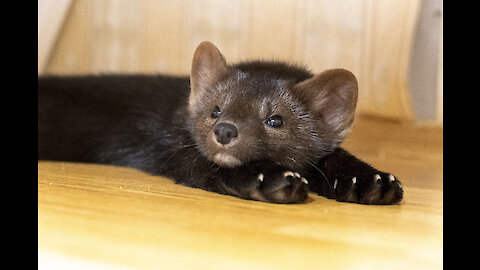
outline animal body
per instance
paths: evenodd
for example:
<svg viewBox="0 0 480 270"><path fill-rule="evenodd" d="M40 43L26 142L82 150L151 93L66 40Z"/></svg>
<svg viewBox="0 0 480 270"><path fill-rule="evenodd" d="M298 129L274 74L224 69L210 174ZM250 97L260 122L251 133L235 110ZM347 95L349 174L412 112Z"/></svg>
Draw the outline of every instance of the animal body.
<svg viewBox="0 0 480 270"><path fill-rule="evenodd" d="M351 72L343 69L333 69L314 74L302 67L279 62L257 61L228 64L218 48L209 42L202 42L195 51L190 77L181 77L158 75L98 75L76 76L41 76L38 80L38 159L97 163L131 167L153 174L170 177L179 184L243 198L276 203L303 203L311 192L341 201L369 204L393 204L402 201L403 193L400 181L392 174L380 171L353 156L339 146L348 133L354 120L358 91L357 80Z"/></svg>

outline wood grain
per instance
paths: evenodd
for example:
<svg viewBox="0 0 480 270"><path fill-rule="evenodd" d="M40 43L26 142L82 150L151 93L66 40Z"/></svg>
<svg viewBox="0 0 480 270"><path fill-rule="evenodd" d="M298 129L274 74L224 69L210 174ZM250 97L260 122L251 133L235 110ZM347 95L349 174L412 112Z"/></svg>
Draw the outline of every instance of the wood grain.
<svg viewBox="0 0 480 270"><path fill-rule="evenodd" d="M359 1L349 0L280 0L179 0L175 1L157 0L134 1L122 0L81 0L72 2L72 11L66 21L44 72L54 74L117 73L130 72L179 74L184 75L189 73L194 49L201 41L210 40L220 48L230 63L248 59L284 60L305 65L317 73L327 68L346 68L354 72L359 80L360 90L358 106L359 112L399 119L412 119L407 75L410 51L419 3L415 0L392 0L388 1L366 0ZM45 37L39 32L39 42Z"/></svg>
<svg viewBox="0 0 480 270"><path fill-rule="evenodd" d="M82 1L73 1L71 7L70 13L63 26L63 30L58 40L49 62L43 73L64 74L83 74L93 72L92 58L94 47L92 46L94 26L92 20L93 0L84 0ZM39 32L39 40L44 37ZM71 18L81 18L81 20L75 20Z"/></svg>
<svg viewBox="0 0 480 270"><path fill-rule="evenodd" d="M364 12L363 51L361 55L362 63L359 80L361 92L359 100L361 100L360 108L363 113L377 115L381 110L382 116L396 119L413 119L413 111L411 106L407 75L413 32L419 7L419 1L413 1L395 0L389 1L367 0Z"/></svg>
<svg viewBox="0 0 480 270"><path fill-rule="evenodd" d="M360 75L360 62L362 43L363 25L362 20L364 5L359 5L358 1L352 0L333 1L323 0L308 0L304 11L305 21L303 37L305 39L304 54L304 58L312 69L318 71L335 68L343 68L352 71L363 83L363 79Z"/></svg>
<svg viewBox="0 0 480 270"><path fill-rule="evenodd" d="M64 21L69 11L72 1L68 0L53 1L51 0L38 0L38 37L39 35L38 44L38 73L40 74L44 72L50 56L55 46L56 41L63 25L64 25Z"/></svg>
<svg viewBox="0 0 480 270"><path fill-rule="evenodd" d="M338 202L311 194L306 204L294 205L278 205L246 200L177 185L167 178L149 175L133 169L100 165L38 161L38 229L39 269L56 267L66 269L86 269L197 269L442 269L443 249L443 176L442 130L370 119L360 119L344 146L372 164L391 171L404 181L405 199L400 205L384 206L369 206Z"/></svg>

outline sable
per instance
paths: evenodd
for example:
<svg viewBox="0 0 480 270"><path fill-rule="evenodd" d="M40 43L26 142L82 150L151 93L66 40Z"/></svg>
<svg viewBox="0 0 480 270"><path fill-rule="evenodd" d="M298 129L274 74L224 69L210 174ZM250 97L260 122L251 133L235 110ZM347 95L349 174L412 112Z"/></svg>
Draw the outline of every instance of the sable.
<svg viewBox="0 0 480 270"><path fill-rule="evenodd" d="M392 204L402 201L403 193L400 181L391 174L382 172L359 160L339 146L350 130L354 120L358 94L358 84L354 75L345 69L332 69L315 74L303 67L282 62L254 61L229 64L216 46L209 42L201 42L194 54L190 76L177 76L130 74L118 74L75 76L42 76L38 78L38 159L98 163L132 167L152 174L170 177L179 184L243 198L276 203L300 203L306 200L309 191L341 201L369 204Z"/></svg>

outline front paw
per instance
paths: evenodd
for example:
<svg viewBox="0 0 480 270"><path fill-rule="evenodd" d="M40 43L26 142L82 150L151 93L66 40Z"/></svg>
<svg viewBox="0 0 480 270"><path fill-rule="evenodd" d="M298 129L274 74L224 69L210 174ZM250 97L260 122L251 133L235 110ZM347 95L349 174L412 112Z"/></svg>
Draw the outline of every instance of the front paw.
<svg viewBox="0 0 480 270"><path fill-rule="evenodd" d="M289 204L287 203L300 203L306 200L308 196L307 180L295 172L289 171L281 171L273 173L261 173L256 176L256 184L249 192L249 196L251 199L268 202Z"/></svg>
<svg viewBox="0 0 480 270"><path fill-rule="evenodd" d="M352 202L364 204L392 204L399 203L403 197L403 190L400 182L397 178L390 174L381 172L377 173L373 173L353 176L343 176L336 179L335 178L333 187L334 189L336 200L339 201Z"/></svg>

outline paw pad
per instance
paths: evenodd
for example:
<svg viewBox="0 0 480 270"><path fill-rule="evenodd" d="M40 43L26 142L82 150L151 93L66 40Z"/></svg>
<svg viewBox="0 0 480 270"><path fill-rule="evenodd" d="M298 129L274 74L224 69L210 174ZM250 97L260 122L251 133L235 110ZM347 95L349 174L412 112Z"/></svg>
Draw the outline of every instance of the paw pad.
<svg viewBox="0 0 480 270"><path fill-rule="evenodd" d="M286 171L282 169L271 168L271 170L266 170L262 172L258 172L252 175L252 185L249 185L246 191L242 193L243 197L260 201L279 203L299 203L304 201L308 196L308 187L304 184L308 184L307 180L298 173L291 171Z"/></svg>
<svg viewBox="0 0 480 270"><path fill-rule="evenodd" d="M336 199L340 201L354 202L364 204L392 204L400 202L403 197L403 190L400 182L394 175L383 173L375 173L369 174L361 174L354 176L345 176L342 178L335 179L333 183L333 187Z"/></svg>

